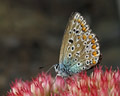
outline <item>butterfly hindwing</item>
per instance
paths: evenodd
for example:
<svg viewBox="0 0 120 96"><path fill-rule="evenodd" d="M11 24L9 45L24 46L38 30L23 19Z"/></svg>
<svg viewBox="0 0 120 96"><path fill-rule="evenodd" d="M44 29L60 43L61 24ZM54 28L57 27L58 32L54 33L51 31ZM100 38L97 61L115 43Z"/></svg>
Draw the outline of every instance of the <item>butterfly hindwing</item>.
<svg viewBox="0 0 120 96"><path fill-rule="evenodd" d="M93 66L97 64L99 60L100 52L100 48L99 46L98 39L94 33L92 33L90 27L89 29L89 25L86 24L86 22L80 14L76 12L76 13L73 14L70 18L66 29L64 35L63 39L60 53L59 64L63 64L68 67L67 68L72 74L80 72L80 71L88 69Z"/></svg>

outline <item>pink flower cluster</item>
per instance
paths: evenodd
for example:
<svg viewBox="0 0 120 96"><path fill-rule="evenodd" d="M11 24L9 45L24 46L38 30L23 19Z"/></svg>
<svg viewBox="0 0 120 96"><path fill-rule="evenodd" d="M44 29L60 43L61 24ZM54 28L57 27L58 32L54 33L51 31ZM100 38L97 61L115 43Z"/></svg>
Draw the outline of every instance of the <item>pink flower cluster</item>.
<svg viewBox="0 0 120 96"><path fill-rule="evenodd" d="M38 77L37 77L30 82L27 81L25 82L21 80L16 80L15 83L12 84L11 89L8 93L7 96L120 96L120 71L119 69L114 71L106 69L105 72L103 71L101 67L97 68L95 68L94 72L89 76L87 76L86 72L84 73L75 74L75 75L66 79L64 79L61 77L57 77L56 80L49 75L48 75L44 73L38 75Z"/></svg>

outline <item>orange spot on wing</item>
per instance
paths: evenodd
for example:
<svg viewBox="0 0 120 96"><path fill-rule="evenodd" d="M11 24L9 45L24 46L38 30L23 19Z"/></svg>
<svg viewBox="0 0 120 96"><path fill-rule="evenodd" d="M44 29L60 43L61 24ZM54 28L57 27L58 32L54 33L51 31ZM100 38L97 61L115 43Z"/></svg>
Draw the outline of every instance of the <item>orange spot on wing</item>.
<svg viewBox="0 0 120 96"><path fill-rule="evenodd" d="M92 37L93 36L89 35L89 39L92 39Z"/></svg>
<svg viewBox="0 0 120 96"><path fill-rule="evenodd" d="M96 49L96 45L92 45L92 49Z"/></svg>
<svg viewBox="0 0 120 96"><path fill-rule="evenodd" d="M93 43L95 43L95 40L93 39L90 41Z"/></svg>
<svg viewBox="0 0 120 96"><path fill-rule="evenodd" d="M84 27L81 29L86 32L86 28Z"/></svg>
<svg viewBox="0 0 120 96"><path fill-rule="evenodd" d="M80 39L80 36L78 36L78 39Z"/></svg>
<svg viewBox="0 0 120 96"><path fill-rule="evenodd" d="M86 35L83 35L83 39L85 40L86 39Z"/></svg>
<svg viewBox="0 0 120 96"><path fill-rule="evenodd" d="M95 51L91 54L94 56L98 55L97 54L97 52Z"/></svg>
<svg viewBox="0 0 120 96"><path fill-rule="evenodd" d="M94 58L92 61L93 64L96 64L96 62Z"/></svg>
<svg viewBox="0 0 120 96"><path fill-rule="evenodd" d="M84 25L82 22L81 24L82 28Z"/></svg>
<svg viewBox="0 0 120 96"><path fill-rule="evenodd" d="M78 23L81 23L80 19L78 19Z"/></svg>

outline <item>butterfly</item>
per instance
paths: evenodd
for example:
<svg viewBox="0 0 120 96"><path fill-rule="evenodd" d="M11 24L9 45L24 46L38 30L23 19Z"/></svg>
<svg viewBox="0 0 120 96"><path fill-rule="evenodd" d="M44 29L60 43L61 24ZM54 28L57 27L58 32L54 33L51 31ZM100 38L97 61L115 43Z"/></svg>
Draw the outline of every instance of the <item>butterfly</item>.
<svg viewBox="0 0 120 96"><path fill-rule="evenodd" d="M86 20L79 14L81 13L75 12L70 18L65 31L63 38L61 47L59 60L59 64L57 64L53 65L56 73L57 71L57 75L55 76L68 77L74 74L81 72L81 71L89 69L99 63L101 54L100 51L100 47L98 38L96 36L89 27L90 26L86 24Z"/></svg>

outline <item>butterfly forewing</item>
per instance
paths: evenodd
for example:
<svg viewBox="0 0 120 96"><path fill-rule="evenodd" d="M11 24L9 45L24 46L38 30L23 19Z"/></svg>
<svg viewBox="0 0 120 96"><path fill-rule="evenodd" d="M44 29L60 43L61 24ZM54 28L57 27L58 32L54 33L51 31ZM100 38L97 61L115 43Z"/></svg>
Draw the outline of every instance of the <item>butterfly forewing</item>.
<svg viewBox="0 0 120 96"><path fill-rule="evenodd" d="M68 67L69 71L73 72L71 73L76 73L86 69L88 69L93 66L97 64L99 60L100 54L100 50L99 46L98 39L94 33L92 33L90 27L89 29L89 25L86 24L86 22L80 14L76 12L76 13L73 14L70 18L66 29L64 35L63 39L60 53L59 64L63 64Z"/></svg>

